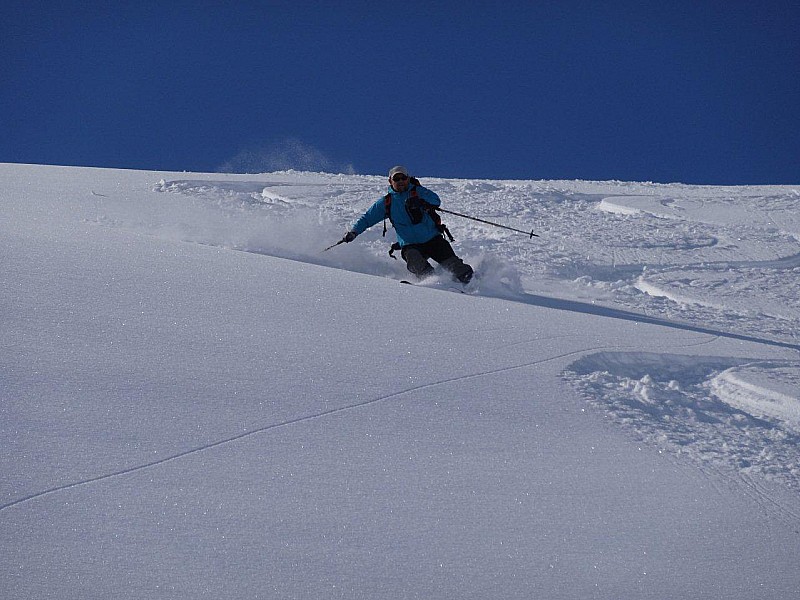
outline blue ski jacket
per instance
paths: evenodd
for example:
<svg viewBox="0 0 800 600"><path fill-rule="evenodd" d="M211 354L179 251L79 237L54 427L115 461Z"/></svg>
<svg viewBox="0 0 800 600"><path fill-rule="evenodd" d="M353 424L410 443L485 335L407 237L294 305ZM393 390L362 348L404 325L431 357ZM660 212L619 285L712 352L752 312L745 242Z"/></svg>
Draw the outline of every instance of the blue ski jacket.
<svg viewBox="0 0 800 600"><path fill-rule="evenodd" d="M406 201L409 197L412 189L416 189L417 194L420 199L434 206L439 206L441 202L439 196L434 192L422 186L416 186L410 183L408 189L403 192L397 192L389 185L388 192L392 197L390 208L391 214L391 220L395 229L397 240L401 247L408 245L427 242L440 234L432 218L425 212L422 221L417 224L413 224L410 216L406 209ZM380 222L386 217L386 205L384 196L374 203L352 226L351 230L357 234L361 234L367 229Z"/></svg>

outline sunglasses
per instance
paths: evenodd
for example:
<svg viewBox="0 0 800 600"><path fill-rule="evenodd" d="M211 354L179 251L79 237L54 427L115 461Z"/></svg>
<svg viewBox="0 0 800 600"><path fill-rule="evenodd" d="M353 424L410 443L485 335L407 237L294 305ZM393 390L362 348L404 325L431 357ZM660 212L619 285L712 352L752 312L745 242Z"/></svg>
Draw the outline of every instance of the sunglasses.
<svg viewBox="0 0 800 600"><path fill-rule="evenodd" d="M392 181L397 182L405 181L409 178L407 177L409 176L399 173L397 174L396 174L392 177Z"/></svg>

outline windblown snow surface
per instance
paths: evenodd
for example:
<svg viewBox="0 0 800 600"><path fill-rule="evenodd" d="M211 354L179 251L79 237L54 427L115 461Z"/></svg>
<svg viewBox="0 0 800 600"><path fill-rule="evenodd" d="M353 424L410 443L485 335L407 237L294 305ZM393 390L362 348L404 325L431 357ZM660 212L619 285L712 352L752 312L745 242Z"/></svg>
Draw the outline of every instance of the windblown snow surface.
<svg viewBox="0 0 800 600"><path fill-rule="evenodd" d="M419 286L399 285L405 266L386 254L393 235L376 226L353 242L322 253L385 190L385 177L296 172L244 175L165 173L0 164L0 344L0 596L7 599L390 598L781 598L798 598L800 577L800 187L719 187L615 182L450 180L422 177L450 209L539 234L537 239L450 215L457 250L480 274L464 293L455 293L443 275Z"/></svg>

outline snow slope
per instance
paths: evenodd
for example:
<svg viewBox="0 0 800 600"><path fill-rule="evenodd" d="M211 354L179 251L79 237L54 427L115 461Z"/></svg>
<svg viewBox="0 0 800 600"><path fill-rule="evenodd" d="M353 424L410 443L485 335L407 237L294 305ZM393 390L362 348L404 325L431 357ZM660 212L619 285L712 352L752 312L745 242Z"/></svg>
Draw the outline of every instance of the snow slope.
<svg viewBox="0 0 800 600"><path fill-rule="evenodd" d="M383 193L384 177L287 172L258 175L163 173L0 164L0 303L2 330L0 361L0 588L3 598L795 598L800 587L800 355L800 187L713 187L614 182L422 180L442 196L445 207L542 234L538 240L454 217L447 219L459 252L482 276L465 294L448 293L441 284L400 286L404 265L389 258L379 227L326 253L350 221Z"/></svg>

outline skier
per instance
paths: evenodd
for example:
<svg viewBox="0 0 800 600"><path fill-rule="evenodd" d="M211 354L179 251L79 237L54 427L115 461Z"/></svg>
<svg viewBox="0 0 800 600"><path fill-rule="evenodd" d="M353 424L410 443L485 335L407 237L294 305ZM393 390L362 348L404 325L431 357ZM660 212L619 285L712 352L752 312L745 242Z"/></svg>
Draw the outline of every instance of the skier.
<svg viewBox="0 0 800 600"><path fill-rule="evenodd" d="M407 265L407 269L419 280L425 279L434 273L434 269L427 260L432 259L438 263L456 279L465 285L473 278L473 269L455 254L450 244L442 235L445 230L434 210L440 203L440 198L436 193L420 185L418 181L410 176L406 168L398 165L389 170L389 187L387 195L378 200L356 221L345 235L342 241L349 243L371 226L389 218L395 229L398 244L401 254Z"/></svg>

